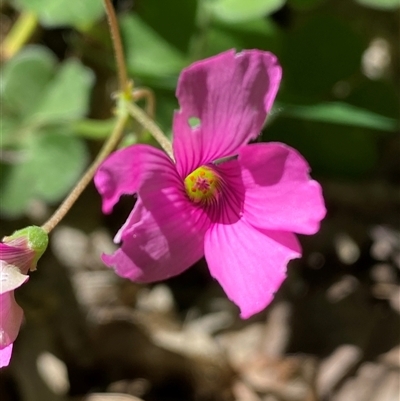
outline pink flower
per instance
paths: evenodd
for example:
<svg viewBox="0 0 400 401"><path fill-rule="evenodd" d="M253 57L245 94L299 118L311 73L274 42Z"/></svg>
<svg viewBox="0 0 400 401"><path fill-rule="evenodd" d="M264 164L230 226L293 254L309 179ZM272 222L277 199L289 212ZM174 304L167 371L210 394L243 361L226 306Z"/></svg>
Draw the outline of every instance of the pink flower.
<svg viewBox="0 0 400 401"><path fill-rule="evenodd" d="M115 152L102 164L95 177L95 183L103 199L103 213L109 213L122 194L138 194L138 199L129 217L116 236L115 241L123 244L113 255L103 255L103 261L121 276L140 282L158 281L181 273L205 255L211 275L217 279L230 299L240 307L242 317L246 318L260 311L268 305L284 279L288 261L301 256L301 248L294 233L315 234L326 212L320 185L309 177L309 166L302 156L292 148L280 143L246 144L258 136L277 93L281 77L281 69L275 56L270 53L256 50L244 51L237 54L232 50L196 63L183 70L179 80L177 94L181 109L174 114L173 139L174 162L162 151L146 145L134 145Z"/></svg>
<svg viewBox="0 0 400 401"><path fill-rule="evenodd" d="M47 247L47 234L39 227L32 226L15 232L12 236L4 238L2 243L0 243L0 368L8 365L12 354L13 343L17 336L22 322L23 312L21 308L17 303L14 297L14 290L19 287L27 281L29 277L27 274L29 270L35 270L37 261Z"/></svg>

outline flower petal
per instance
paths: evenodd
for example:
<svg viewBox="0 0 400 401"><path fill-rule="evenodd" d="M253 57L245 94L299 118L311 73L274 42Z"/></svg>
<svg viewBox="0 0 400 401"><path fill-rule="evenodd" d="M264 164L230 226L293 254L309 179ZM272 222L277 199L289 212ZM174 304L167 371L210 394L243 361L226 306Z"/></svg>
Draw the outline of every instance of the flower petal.
<svg viewBox="0 0 400 401"><path fill-rule="evenodd" d="M2 260L0 260L0 295L13 290L19 287L29 279L29 275L25 275L20 272L19 268L13 265L9 264Z"/></svg>
<svg viewBox="0 0 400 401"><path fill-rule="evenodd" d="M16 266L21 273L26 274L32 267L32 263L35 257L35 252L26 245L26 240L23 238L12 241L15 243L13 245L2 243L0 243L0 261L4 261L8 264ZM19 246L14 245L16 242ZM20 244L17 243L20 242Z"/></svg>
<svg viewBox="0 0 400 401"><path fill-rule="evenodd" d="M286 276L286 267L290 259L301 257L301 248L294 234L285 232L260 230L253 228L246 220L242 219L231 225L215 224L209 229L205 236L205 256L212 276L218 280L227 295L241 309L241 318L247 318L264 309L271 301Z"/></svg>
<svg viewBox="0 0 400 401"><path fill-rule="evenodd" d="M22 308L16 303L14 296L14 292L10 291L0 295L0 349L3 349L13 343L17 336L22 322L23 314Z"/></svg>
<svg viewBox="0 0 400 401"><path fill-rule="evenodd" d="M274 54L257 50L250 50L235 54L235 50L231 50L205 60L197 62L187 68L181 73L178 84L177 95L181 109L174 114L174 130L173 145L178 172L184 177L201 165L217 159L235 154L239 148L258 135L277 93L281 77L281 69ZM198 127L192 128L190 123L192 119L198 120Z"/></svg>
<svg viewBox="0 0 400 401"><path fill-rule="evenodd" d="M121 195L126 194L133 194L138 191L144 181L151 178L155 174L162 174L163 170L174 168L172 162L165 153L151 146L145 145L133 145L117 151L107 158L99 168L94 178L95 185L102 196L103 202L102 208L104 213L110 213L113 207L118 201Z"/></svg>
<svg viewBox="0 0 400 401"><path fill-rule="evenodd" d="M2 349L0 349L0 368L7 366L8 366L12 355L13 343L9 344L9 345Z"/></svg>
<svg viewBox="0 0 400 401"><path fill-rule="evenodd" d="M109 266L114 267L118 275L139 282L152 282L166 279L179 274L188 268L201 258L204 254L203 245L204 234L207 224L204 214L200 214L192 207L162 201L154 202L152 210L147 210L139 199L130 217L131 226L126 226L121 238L123 242L121 247L112 255L103 255L103 261Z"/></svg>
<svg viewBox="0 0 400 401"><path fill-rule="evenodd" d="M165 279L180 273L188 268L203 256L204 252L203 244L204 234L209 225L209 219L202 209L191 203L184 192L183 185L175 170L171 171L166 170L163 174L155 175L152 180L144 183L139 191L139 198L130 216L118 234L117 239L122 241L122 246L112 255L103 255L103 260L106 264L115 268L117 274L135 281L144 282L151 282Z"/></svg>
<svg viewBox="0 0 400 401"><path fill-rule="evenodd" d="M319 230L320 224L326 213L321 186L309 176L310 167L303 157L295 150L283 144L277 143L269 143L267 144L253 144L245 147L240 150L237 162L241 171L242 179L245 190L245 198L243 208L243 212L247 220L256 227L272 230L287 231L305 234L314 234Z"/></svg>

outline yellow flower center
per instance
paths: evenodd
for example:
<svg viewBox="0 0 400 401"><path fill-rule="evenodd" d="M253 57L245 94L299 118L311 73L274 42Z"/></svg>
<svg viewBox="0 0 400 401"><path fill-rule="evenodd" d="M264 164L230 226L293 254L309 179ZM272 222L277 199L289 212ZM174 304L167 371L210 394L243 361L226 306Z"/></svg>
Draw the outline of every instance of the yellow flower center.
<svg viewBox="0 0 400 401"><path fill-rule="evenodd" d="M215 199L216 199L220 185L220 178L212 168L205 166L201 166L186 177L184 181L185 189L189 197L193 202L198 203L207 203Z"/></svg>

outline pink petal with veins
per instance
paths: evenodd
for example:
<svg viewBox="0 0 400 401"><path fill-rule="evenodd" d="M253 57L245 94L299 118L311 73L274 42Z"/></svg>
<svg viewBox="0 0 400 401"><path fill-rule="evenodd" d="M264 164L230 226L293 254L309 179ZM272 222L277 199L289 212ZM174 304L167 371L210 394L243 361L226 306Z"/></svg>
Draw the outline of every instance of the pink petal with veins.
<svg viewBox="0 0 400 401"><path fill-rule="evenodd" d="M237 54L233 49L215 56L195 63L183 70L180 76L177 89L177 95L181 109L174 114L173 133L173 147L178 171L183 178L200 166L220 158L235 155L239 148L258 136L277 93L282 73L276 58L272 53L256 50L247 50ZM199 125L196 129L190 126L189 122L192 117L199 119Z"/></svg>

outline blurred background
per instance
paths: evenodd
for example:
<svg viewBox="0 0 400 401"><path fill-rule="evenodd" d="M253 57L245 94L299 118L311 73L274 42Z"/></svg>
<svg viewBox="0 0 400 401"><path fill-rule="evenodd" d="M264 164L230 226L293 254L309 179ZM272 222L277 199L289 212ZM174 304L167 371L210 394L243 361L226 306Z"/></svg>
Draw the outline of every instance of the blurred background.
<svg viewBox="0 0 400 401"><path fill-rule="evenodd" d="M62 223L51 234L50 246L28 283L15 293L26 315L10 366L0 372L0 401L387 401L397 401L400 393L400 192L399 85L400 79L399 0L115 0L129 72L137 87L144 86L155 92L157 122L170 136L173 110L177 108L174 91L180 71L192 62L231 48L269 50L277 55L283 67L283 83L260 140L285 142L299 150L311 164L313 177L322 183L329 212L318 235L301 237L304 257L289 264L288 278L267 310L243 322L216 282L211 279L204 259L180 276L152 286L139 285L120 279L100 262L100 253L113 251L112 238L132 208L134 199L124 197L111 216L102 216L98 192L90 185ZM114 124L112 95L117 89L115 63L102 0L0 0L1 72L0 235L4 236L29 224L42 224L72 187L112 130ZM134 121L127 128L124 144L153 141Z"/></svg>

